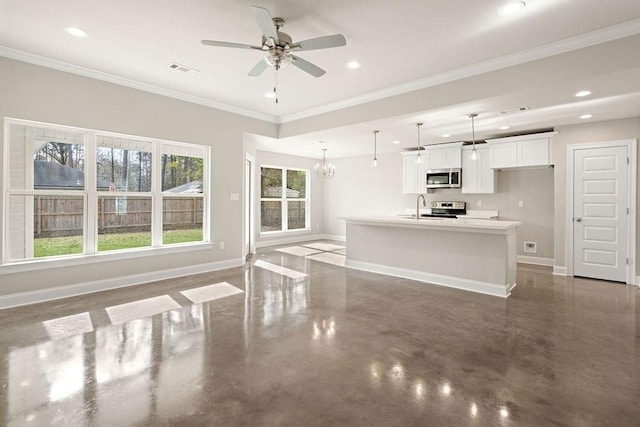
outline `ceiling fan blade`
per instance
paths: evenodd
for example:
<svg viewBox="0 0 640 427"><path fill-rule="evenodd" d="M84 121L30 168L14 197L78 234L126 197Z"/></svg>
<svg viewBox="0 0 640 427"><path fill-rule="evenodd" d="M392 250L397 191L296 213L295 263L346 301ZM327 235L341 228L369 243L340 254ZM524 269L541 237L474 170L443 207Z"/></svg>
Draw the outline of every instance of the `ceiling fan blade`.
<svg viewBox="0 0 640 427"><path fill-rule="evenodd" d="M291 48L300 51L307 51L321 49L344 46L346 45L346 41L345 37L341 34L334 34L336 35L325 36L306 40L295 43Z"/></svg>
<svg viewBox="0 0 640 427"><path fill-rule="evenodd" d="M267 9L255 6L251 6L250 8L253 15L264 36L268 39L273 39L277 45L279 41L276 28L274 25L270 12Z"/></svg>
<svg viewBox="0 0 640 427"><path fill-rule="evenodd" d="M293 60L292 64L302 70L316 77L320 77L326 73L326 71L311 63L301 58L292 55Z"/></svg>
<svg viewBox="0 0 640 427"><path fill-rule="evenodd" d="M264 59L262 59L252 68L248 74L248 76L255 77L256 77L262 74L268 66L268 65Z"/></svg>
<svg viewBox="0 0 640 427"><path fill-rule="evenodd" d="M262 50L261 47L244 44L238 43L218 41L206 40L201 40L202 45L212 46L223 47L236 48L251 49Z"/></svg>

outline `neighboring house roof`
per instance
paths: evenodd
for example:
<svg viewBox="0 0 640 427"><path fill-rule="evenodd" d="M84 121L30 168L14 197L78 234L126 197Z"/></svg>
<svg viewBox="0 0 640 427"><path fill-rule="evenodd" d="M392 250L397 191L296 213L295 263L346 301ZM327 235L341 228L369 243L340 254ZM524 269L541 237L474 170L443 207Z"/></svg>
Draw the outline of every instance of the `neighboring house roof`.
<svg viewBox="0 0 640 427"><path fill-rule="evenodd" d="M80 189L84 188L84 172L55 162L50 162L34 160L34 189ZM97 187L100 189L108 189L110 182L99 177L97 180Z"/></svg>
<svg viewBox="0 0 640 427"><path fill-rule="evenodd" d="M282 187L266 187L264 190L264 197L282 197ZM299 191L287 188L286 193L287 198L299 198L300 193Z"/></svg>
<svg viewBox="0 0 640 427"><path fill-rule="evenodd" d="M175 187L170 189L166 190L166 192L177 193L203 193L203 185L201 180L195 180Z"/></svg>

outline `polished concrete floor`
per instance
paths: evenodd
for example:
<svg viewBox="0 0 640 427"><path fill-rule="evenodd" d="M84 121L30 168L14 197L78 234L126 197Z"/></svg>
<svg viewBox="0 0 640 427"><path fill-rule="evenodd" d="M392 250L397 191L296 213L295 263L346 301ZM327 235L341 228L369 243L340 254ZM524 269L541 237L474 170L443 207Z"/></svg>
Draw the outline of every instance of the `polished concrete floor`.
<svg viewBox="0 0 640 427"><path fill-rule="evenodd" d="M267 425L316 426L339 425L515 425L623 426L640 425L640 365L639 290L634 287L600 281L552 276L549 268L519 265L517 287L510 298L504 299L342 268L339 246L279 250L261 249L246 266L14 309L0 311L0 425L120 426L129 425Z"/></svg>

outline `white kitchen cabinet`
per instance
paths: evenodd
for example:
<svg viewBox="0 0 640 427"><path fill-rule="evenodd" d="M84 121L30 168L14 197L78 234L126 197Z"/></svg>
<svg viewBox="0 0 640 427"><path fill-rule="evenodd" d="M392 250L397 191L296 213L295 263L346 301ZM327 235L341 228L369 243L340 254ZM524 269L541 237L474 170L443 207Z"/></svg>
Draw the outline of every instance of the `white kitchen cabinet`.
<svg viewBox="0 0 640 427"><path fill-rule="evenodd" d="M403 193L408 194L418 194L426 192L426 173L428 161L428 155L423 150L422 155L422 163L416 164L417 152L401 152L403 160Z"/></svg>
<svg viewBox="0 0 640 427"><path fill-rule="evenodd" d="M464 142L454 142L456 143L439 144L427 146L425 148L428 154L428 160L427 169L442 169L461 168L461 149Z"/></svg>
<svg viewBox="0 0 640 427"><path fill-rule="evenodd" d="M551 141L552 137L557 132L547 132L538 134L492 139L486 141L489 146L489 159L490 167L495 169L512 168L532 167L549 166L553 164L551 157Z"/></svg>
<svg viewBox="0 0 640 427"><path fill-rule="evenodd" d="M462 147L462 183L461 192L471 194L486 193L496 193L495 169L491 168L489 156L489 146L486 144L476 144L477 157L475 161L471 158L473 147L470 145Z"/></svg>

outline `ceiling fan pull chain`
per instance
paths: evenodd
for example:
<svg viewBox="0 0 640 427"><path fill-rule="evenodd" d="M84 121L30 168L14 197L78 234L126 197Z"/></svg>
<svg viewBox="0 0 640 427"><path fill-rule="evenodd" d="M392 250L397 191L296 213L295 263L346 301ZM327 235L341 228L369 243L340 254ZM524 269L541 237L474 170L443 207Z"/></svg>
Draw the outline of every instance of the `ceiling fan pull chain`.
<svg viewBox="0 0 640 427"><path fill-rule="evenodd" d="M274 89L273 87L275 102L277 105L278 103L277 87L278 83L278 76L277 74L278 70L276 69L274 69Z"/></svg>

